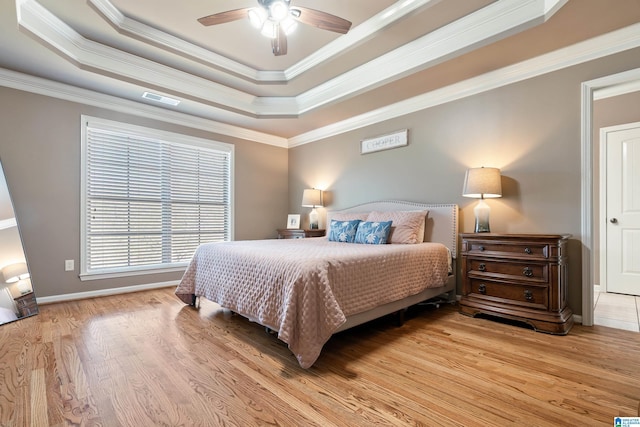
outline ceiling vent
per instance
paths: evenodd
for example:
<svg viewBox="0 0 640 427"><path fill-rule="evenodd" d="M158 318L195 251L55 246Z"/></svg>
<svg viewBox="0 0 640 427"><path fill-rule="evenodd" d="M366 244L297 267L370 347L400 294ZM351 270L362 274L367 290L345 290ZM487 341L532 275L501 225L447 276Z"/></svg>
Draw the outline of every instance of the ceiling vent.
<svg viewBox="0 0 640 427"><path fill-rule="evenodd" d="M180 103L180 101L169 97L148 92L144 92L142 96L142 98L169 105L176 106Z"/></svg>

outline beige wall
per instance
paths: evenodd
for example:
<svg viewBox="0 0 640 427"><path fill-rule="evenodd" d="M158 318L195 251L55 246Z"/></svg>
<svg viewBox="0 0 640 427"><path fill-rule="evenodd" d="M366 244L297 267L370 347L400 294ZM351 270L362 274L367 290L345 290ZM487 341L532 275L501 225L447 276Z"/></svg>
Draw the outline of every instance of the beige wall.
<svg viewBox="0 0 640 427"><path fill-rule="evenodd" d="M581 82L634 68L640 67L640 49L555 72L337 136L291 149L289 155L290 210L307 213L299 204L303 187L314 186L328 189L329 209L337 209L372 200L395 199L431 202L456 203L460 205L460 232L472 232L474 227L473 207L477 201L461 197L465 169L471 167L488 166L501 168L503 178L503 199L490 199L492 231L502 233L568 233L573 235L569 248L570 275L569 292L570 305L576 314L581 314L581 150L580 127ZM404 128L409 129L409 146L365 155L359 154L359 143L361 139L384 134Z"/></svg>
<svg viewBox="0 0 640 427"><path fill-rule="evenodd" d="M80 118L82 114L146 126L234 144L235 151L235 236L237 240L276 237L276 229L286 221L288 196L287 189L287 149L236 139L75 103L0 87L0 155L12 196L31 272L34 289L38 297L68 294L142 284L179 280L181 273L148 275L104 280L79 281L78 275L80 240ZM76 272L64 272L64 259L75 259Z"/></svg>

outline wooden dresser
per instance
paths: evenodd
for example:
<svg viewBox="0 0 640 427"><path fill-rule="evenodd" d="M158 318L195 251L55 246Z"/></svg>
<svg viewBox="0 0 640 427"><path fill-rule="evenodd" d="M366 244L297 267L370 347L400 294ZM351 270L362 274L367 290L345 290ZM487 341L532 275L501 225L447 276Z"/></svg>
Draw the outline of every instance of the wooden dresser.
<svg viewBox="0 0 640 427"><path fill-rule="evenodd" d="M322 237L326 234L324 229L278 229L278 239L293 239L309 237Z"/></svg>
<svg viewBox="0 0 640 427"><path fill-rule="evenodd" d="M463 290L460 302L460 312L464 314L474 316L480 313L528 323L537 331L555 334L567 334L573 324L572 310L567 305L568 270L567 261L567 245L570 235L514 234L469 233L460 235L462 241L461 245Z"/></svg>

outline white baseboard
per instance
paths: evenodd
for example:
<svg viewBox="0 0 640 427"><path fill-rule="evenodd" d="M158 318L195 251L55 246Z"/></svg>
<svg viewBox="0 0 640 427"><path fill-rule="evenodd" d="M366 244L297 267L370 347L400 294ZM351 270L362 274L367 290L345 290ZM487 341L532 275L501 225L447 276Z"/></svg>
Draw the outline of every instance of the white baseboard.
<svg viewBox="0 0 640 427"><path fill-rule="evenodd" d="M177 286L179 284L179 280L171 281L123 287L100 290L58 295L42 297L36 297L37 303L40 304L46 304L84 299L135 292L173 286Z"/></svg>

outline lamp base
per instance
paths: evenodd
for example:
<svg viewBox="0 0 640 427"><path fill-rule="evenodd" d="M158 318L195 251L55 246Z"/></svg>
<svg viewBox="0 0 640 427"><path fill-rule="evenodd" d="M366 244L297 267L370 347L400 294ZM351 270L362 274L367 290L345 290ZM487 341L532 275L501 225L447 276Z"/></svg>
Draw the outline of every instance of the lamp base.
<svg viewBox="0 0 640 427"><path fill-rule="evenodd" d="M490 208L483 199L480 199L478 203L474 209L475 219L475 232L478 233L490 232L489 216L490 212Z"/></svg>
<svg viewBox="0 0 640 427"><path fill-rule="evenodd" d="M319 229L318 216L316 209L314 208L313 208L309 215L309 219L310 223L309 225L310 229Z"/></svg>

